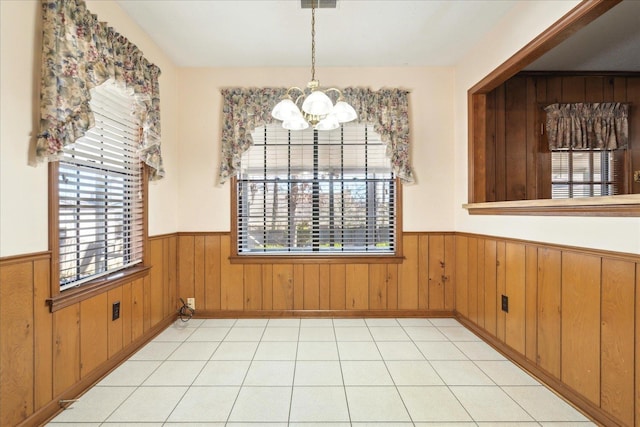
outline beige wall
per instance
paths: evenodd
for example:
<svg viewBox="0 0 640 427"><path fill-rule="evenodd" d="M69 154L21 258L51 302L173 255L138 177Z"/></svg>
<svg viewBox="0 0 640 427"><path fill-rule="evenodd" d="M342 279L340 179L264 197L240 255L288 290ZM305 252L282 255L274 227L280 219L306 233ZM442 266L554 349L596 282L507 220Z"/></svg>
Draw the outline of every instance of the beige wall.
<svg viewBox="0 0 640 427"><path fill-rule="evenodd" d="M467 182L467 90L500 65L576 5L580 2L576 0L565 1L528 1L519 3L488 35L477 44L456 68L455 95L455 157L454 162L456 166L454 207L456 231L470 232L575 246L633 253L640 253L640 218L561 217L505 216L470 216L462 206L467 200L468 187Z"/></svg>
<svg viewBox="0 0 640 427"><path fill-rule="evenodd" d="M453 72L448 68L321 68L316 71L323 86L359 86L377 89L384 87L399 87L410 90L411 150L417 183L404 186L404 229L408 231L451 231L453 227L452 215L453 191L453 126ZM179 86L180 164L181 177L179 192L180 218L179 231L230 231L230 183L218 184L222 105L220 88L237 86L248 87L305 85L310 71L305 68L194 68L180 70Z"/></svg>
<svg viewBox="0 0 640 427"><path fill-rule="evenodd" d="M0 252L0 257L43 251L48 249L47 178L47 164L34 165L30 156L39 118L39 95L41 32L40 1L29 0L11 1L2 0L0 4L1 31L0 84ZM161 110L164 154L167 179L150 185L150 207L149 230L152 235L177 231L177 207L175 200L178 180L177 149L177 137L176 68L139 27L125 15L115 2L97 1L87 1L88 8L142 49L148 59L160 66L162 73L160 80L161 88Z"/></svg>

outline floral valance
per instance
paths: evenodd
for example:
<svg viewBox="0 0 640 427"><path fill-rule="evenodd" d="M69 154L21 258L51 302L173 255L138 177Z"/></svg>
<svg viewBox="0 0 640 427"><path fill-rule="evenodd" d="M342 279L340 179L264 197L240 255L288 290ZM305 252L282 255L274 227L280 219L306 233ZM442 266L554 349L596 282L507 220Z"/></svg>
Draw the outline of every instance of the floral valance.
<svg viewBox="0 0 640 427"><path fill-rule="evenodd" d="M109 80L133 93L136 100L135 114L139 116L143 130L139 156L150 168L150 179L155 180L164 176L160 145L159 79L160 69L148 61L137 47L87 10L84 0L42 0L43 39L41 94L41 117L36 150L38 158L44 160L55 160L59 158L63 148L85 134L94 124L94 116L89 105L91 89Z"/></svg>
<svg viewBox="0 0 640 427"><path fill-rule="evenodd" d="M546 124L549 146L550 150L565 149L596 149L609 150L626 148L628 144L628 121L629 105L618 103L579 103L561 104L555 103L544 108L547 114Z"/></svg>
<svg viewBox="0 0 640 427"><path fill-rule="evenodd" d="M231 88L222 90L223 104L222 148L219 181L224 182L230 177L237 175L242 154L253 145L251 134L255 128L278 121L271 117L271 110L286 92L286 88ZM354 107L360 122L373 124L375 130L387 146L387 154L391 161L396 175L404 182L413 182L413 175L410 164L409 147L408 91L397 89L382 89L376 91L364 88L345 88L342 92L347 102Z"/></svg>

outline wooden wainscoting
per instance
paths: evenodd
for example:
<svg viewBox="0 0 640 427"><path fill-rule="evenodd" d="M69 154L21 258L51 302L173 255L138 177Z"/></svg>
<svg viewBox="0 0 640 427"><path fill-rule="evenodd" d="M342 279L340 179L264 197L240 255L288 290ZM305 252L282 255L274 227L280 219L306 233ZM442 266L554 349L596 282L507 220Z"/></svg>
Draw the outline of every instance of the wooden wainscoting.
<svg viewBox="0 0 640 427"><path fill-rule="evenodd" d="M0 259L0 426L40 425L60 410L59 400L75 398L139 348L156 334L166 328L176 317L175 289L177 236L173 235L150 239L150 262L152 267L147 275L52 312L47 301L50 296L50 256L49 252ZM119 319L111 321L111 306L116 301L121 302Z"/></svg>
<svg viewBox="0 0 640 427"><path fill-rule="evenodd" d="M196 303L196 314L203 317L229 315L379 315L397 315L411 311L434 316L452 315L455 306L453 282L455 255L453 233L403 233L403 247L404 259L402 263L290 263L232 264L229 259L231 252L230 233L178 233L178 297L185 299L194 296Z"/></svg>
<svg viewBox="0 0 640 427"><path fill-rule="evenodd" d="M459 233L455 236L457 311L462 321L512 359L546 382L603 425L640 426L640 373L638 360L640 355L640 304L637 293L640 289L640 256L606 252ZM508 297L508 313L501 310L501 295Z"/></svg>

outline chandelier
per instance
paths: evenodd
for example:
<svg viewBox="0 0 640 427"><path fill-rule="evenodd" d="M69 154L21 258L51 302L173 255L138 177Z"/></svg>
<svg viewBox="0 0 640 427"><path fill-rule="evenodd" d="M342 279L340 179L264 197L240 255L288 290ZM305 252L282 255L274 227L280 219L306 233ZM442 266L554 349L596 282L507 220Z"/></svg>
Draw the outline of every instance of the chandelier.
<svg viewBox="0 0 640 427"><path fill-rule="evenodd" d="M329 88L324 91L320 89L319 82L315 78L315 7L317 0L311 0L312 17L311 22L311 81L308 82L306 91L298 87L290 87L279 102L273 109L271 114L276 119L282 121L283 128L290 130L300 130L307 129L310 125L316 130L332 130L338 128L340 124L356 119L357 115L353 107L346 102L340 90L336 88ZM338 97L335 106L327 93L337 91ZM293 101L292 92L300 92L299 96ZM297 106L302 101L301 108Z"/></svg>

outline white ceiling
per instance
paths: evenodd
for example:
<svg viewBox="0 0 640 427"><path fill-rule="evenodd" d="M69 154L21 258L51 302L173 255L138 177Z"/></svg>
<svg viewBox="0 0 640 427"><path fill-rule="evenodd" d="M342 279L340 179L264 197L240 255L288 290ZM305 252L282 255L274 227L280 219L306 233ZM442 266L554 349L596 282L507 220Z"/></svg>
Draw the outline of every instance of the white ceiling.
<svg viewBox="0 0 640 427"><path fill-rule="evenodd" d="M338 0L336 9L317 9L316 14L316 66L321 67L454 66L517 2L526 0ZM120 5L151 37L177 65L187 67L308 67L311 63L311 10L301 8L300 0L117 0ZM640 71L640 0L625 0L528 67L527 70L545 70Z"/></svg>
<svg viewBox="0 0 640 427"><path fill-rule="evenodd" d="M316 63L317 67L340 66L350 67L369 66L451 66L458 62L481 36L491 29L518 0L338 0L336 9L316 9ZM188 67L286 67L311 66L311 9L301 9L300 0L118 0L120 5L151 37L177 65Z"/></svg>

